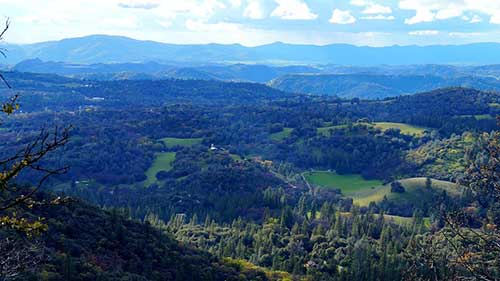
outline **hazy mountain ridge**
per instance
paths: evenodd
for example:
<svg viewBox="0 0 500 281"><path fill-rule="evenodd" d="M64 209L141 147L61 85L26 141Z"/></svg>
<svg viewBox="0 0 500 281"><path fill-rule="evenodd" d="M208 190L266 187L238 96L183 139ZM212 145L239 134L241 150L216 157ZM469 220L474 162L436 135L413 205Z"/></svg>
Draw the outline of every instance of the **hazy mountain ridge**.
<svg viewBox="0 0 500 281"><path fill-rule="evenodd" d="M47 61L43 61L37 58L22 61L11 68L12 70L20 72L45 73L54 74L76 78L95 80L147 79L155 80L168 78L237 81L245 81L265 83L282 75L293 73L319 73L323 70L317 67L301 66L277 66L242 64L237 64L223 65L215 64L194 66L174 64L163 64L155 62L135 63L111 63L81 64Z"/></svg>
<svg viewBox="0 0 500 281"><path fill-rule="evenodd" d="M59 62L45 62L39 59L23 61L11 68L18 72L25 72L54 74L72 78L99 81L128 80L160 80L171 79L194 80L207 80L266 83L272 87L283 91L308 94L333 95L345 98L362 98L367 99L382 98L428 91L438 88L453 87L464 87L497 92L500 88L500 67L496 65L473 66L435 65L380 66L366 67L353 67L333 65L305 66L280 66L241 64L210 64L195 66L188 66L164 64L153 62L142 63L78 64Z"/></svg>
<svg viewBox="0 0 500 281"><path fill-rule="evenodd" d="M116 63L146 61L175 62L242 62L309 63L361 65L390 64L424 64L428 63L445 64L489 64L500 63L500 59L496 54L500 53L500 43L482 43L463 45L418 46L361 47L345 44L335 44L322 46L310 45L296 45L281 43L276 43L254 47L246 47L238 44L226 45L215 44L197 45L179 45L148 41L140 41L125 37L101 35L90 36L24 45L5 45L9 52L7 63L14 64L26 59L37 58L48 61L59 61L77 63Z"/></svg>
<svg viewBox="0 0 500 281"><path fill-rule="evenodd" d="M345 98L354 98L354 97L371 99L374 98L382 98L428 91L439 88L454 87L464 87L490 91L500 91L500 80L492 77L466 76L457 76L445 77L434 75L389 75L367 74L321 74L317 75L303 74L289 74L281 77L270 82L270 86L284 91L291 92L311 94L333 95Z"/></svg>

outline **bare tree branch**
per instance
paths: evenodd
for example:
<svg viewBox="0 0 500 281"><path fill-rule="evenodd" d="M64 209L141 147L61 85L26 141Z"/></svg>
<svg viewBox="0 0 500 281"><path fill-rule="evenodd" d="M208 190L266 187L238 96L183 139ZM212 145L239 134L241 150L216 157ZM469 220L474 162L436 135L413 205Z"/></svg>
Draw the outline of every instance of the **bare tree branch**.
<svg viewBox="0 0 500 281"><path fill-rule="evenodd" d="M16 280L22 272L34 271L43 259L44 255L42 243L36 240L30 240L17 236L14 237L10 236L0 238L0 254L2 258L0 260L0 281Z"/></svg>
<svg viewBox="0 0 500 281"><path fill-rule="evenodd" d="M4 200L0 206L0 211L4 211L18 205L26 202L38 191L48 178L54 175L62 174L68 172L68 167L65 167L57 169L48 169L39 165L39 161L49 153L66 144L69 139L69 127L61 131L57 128L52 132L48 132L43 129L36 139L28 145L26 147L22 153L18 153L6 160L2 161L4 166L9 166L9 168L0 173L0 190L4 189L8 189L9 185L13 179L19 175L23 170L28 169L45 173L34 187L22 194L14 195L14 197L10 199Z"/></svg>

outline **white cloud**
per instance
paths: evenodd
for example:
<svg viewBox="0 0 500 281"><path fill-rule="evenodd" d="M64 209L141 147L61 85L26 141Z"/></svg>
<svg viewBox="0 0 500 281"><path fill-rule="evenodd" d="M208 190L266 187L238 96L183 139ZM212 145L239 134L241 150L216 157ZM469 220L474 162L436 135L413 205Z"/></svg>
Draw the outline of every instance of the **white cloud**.
<svg viewBox="0 0 500 281"><path fill-rule="evenodd" d="M392 13L392 9L389 7L377 4L372 4L368 6L361 12L364 14L390 14Z"/></svg>
<svg viewBox="0 0 500 281"><path fill-rule="evenodd" d="M242 3L242 0L229 0L229 4L230 3L232 7L238 8L241 7Z"/></svg>
<svg viewBox="0 0 500 281"><path fill-rule="evenodd" d="M186 28L191 31L200 32L207 32L211 31L218 32L237 32L239 31L241 26L238 24L224 22L212 23L207 23L203 21L199 20L196 20L188 19L185 24Z"/></svg>
<svg viewBox="0 0 500 281"><path fill-rule="evenodd" d="M157 0L123 0L118 3L118 7L119 6L123 8L144 9L149 10L147 9L152 9L158 7L161 3Z"/></svg>
<svg viewBox="0 0 500 281"><path fill-rule="evenodd" d="M139 27L139 19L137 16L133 15L126 15L128 16L120 17L116 17L105 18L100 21L100 23L104 26L110 27L114 27L128 29L134 29Z"/></svg>
<svg viewBox="0 0 500 281"><path fill-rule="evenodd" d="M150 10L153 16L157 17L163 20L171 21L171 20L182 16L192 18L199 20L207 20L211 18L216 15L218 11L226 9L228 6L221 1L217 0L183 0L181 1L165 1L161 1L159 6Z"/></svg>
<svg viewBox="0 0 500 281"><path fill-rule="evenodd" d="M346 11L338 9L334 9L331 17L329 21L330 23L337 24L351 24L356 22L356 18L352 15L351 15L350 11L346 10Z"/></svg>
<svg viewBox="0 0 500 281"><path fill-rule="evenodd" d="M361 0L351 0L350 3L351 5L364 8L362 12L360 13L367 14L390 14L393 12L392 11L391 7L382 5L371 1Z"/></svg>
<svg viewBox="0 0 500 281"><path fill-rule="evenodd" d="M372 15L361 17L361 19L368 20L395 20L395 17L391 15L389 16L384 15L380 14L376 15Z"/></svg>
<svg viewBox="0 0 500 281"><path fill-rule="evenodd" d="M271 16L277 17L288 20L312 20L317 19L318 15L313 13L310 9L308 5L302 0L274 0L279 5L272 11Z"/></svg>
<svg viewBox="0 0 500 281"><path fill-rule="evenodd" d="M434 21L435 15L432 11L426 10L417 10L416 13L416 15L410 18L404 20L405 23L410 25L425 22L430 22Z"/></svg>
<svg viewBox="0 0 500 281"><path fill-rule="evenodd" d="M492 17L490 19L490 23L495 24L500 24L500 13L496 13L498 14L492 15Z"/></svg>
<svg viewBox="0 0 500 281"><path fill-rule="evenodd" d="M156 23L157 23L164 28L170 28L173 24L173 22L168 20L160 19L161 20L157 20Z"/></svg>
<svg viewBox="0 0 500 281"><path fill-rule="evenodd" d="M245 17L258 20L259 19L263 19L267 16L266 15L264 8L260 0L248 0L248 4L243 13L244 17Z"/></svg>
<svg viewBox="0 0 500 281"><path fill-rule="evenodd" d="M469 23L478 23L482 22L482 18L480 16L476 15L474 15L469 21Z"/></svg>
<svg viewBox="0 0 500 281"><path fill-rule="evenodd" d="M418 36L435 36L440 34L441 33L437 30L415 30L417 31L412 31L408 33L409 35Z"/></svg>
<svg viewBox="0 0 500 281"><path fill-rule="evenodd" d="M459 9L455 8L448 8L446 9L442 9L437 11L435 15L436 19L441 20L443 20L461 16L463 12Z"/></svg>
<svg viewBox="0 0 500 281"><path fill-rule="evenodd" d="M415 24L425 22L431 22L437 20L443 20L462 16L466 12L479 12L488 15L490 18L489 22L493 24L500 24L500 1L496 0L401 0L399 3L399 8L403 10L413 10L416 14L412 17L405 20L405 23L410 24Z"/></svg>
<svg viewBox="0 0 500 281"><path fill-rule="evenodd" d="M143 39L174 43L239 43L254 45L276 41L325 44L335 42L345 42L370 45L415 44L442 44L444 39L449 44L477 42L500 41L500 27L488 27L488 23L500 23L500 0L337 0L284 0L280 1L270 0L70 0L53 0L49 1L31 0L0 0L5 15L11 17L13 24L6 37L7 42L22 43L44 41L99 33L120 35ZM389 21L396 19L417 25L402 27L399 21L387 22L391 25L373 26L377 30L392 34L369 37L371 28L369 20ZM281 17L291 19L316 19L321 16L325 19L307 23L306 27L276 19ZM345 27L340 29L345 33L335 32L337 27L324 27L325 21L330 19L334 23L346 24L362 21L351 28ZM452 19L463 22L453 26L441 22L419 25L418 23L445 20ZM438 36L432 36L434 32L414 32L414 30L441 30ZM331 3L340 4L328 10L319 10ZM274 10L274 19L267 19ZM468 23L472 24L467 28L459 28ZM258 22L248 19L261 19ZM415 35L408 35L410 30ZM345 7L350 3L353 7Z"/></svg>
<svg viewBox="0 0 500 281"><path fill-rule="evenodd" d="M226 8L225 4L217 0L204 0L200 5L196 5L196 6L192 8L191 13L194 17L201 18L209 18L213 16L219 8L220 9L224 9Z"/></svg>
<svg viewBox="0 0 500 281"><path fill-rule="evenodd" d="M451 32L447 34L451 37L462 38L468 38L482 36L485 34L478 32Z"/></svg>

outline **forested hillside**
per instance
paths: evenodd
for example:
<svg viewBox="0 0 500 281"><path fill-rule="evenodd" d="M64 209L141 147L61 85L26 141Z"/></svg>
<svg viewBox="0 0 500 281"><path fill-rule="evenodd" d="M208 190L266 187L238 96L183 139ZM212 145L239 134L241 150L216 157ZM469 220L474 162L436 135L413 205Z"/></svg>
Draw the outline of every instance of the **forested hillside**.
<svg viewBox="0 0 500 281"><path fill-rule="evenodd" d="M500 0L401 0L393 1L371 0L142 0L0 1L0 281L500 281L500 32Z"/></svg>
<svg viewBox="0 0 500 281"><path fill-rule="evenodd" d="M493 199L471 188L486 181L478 181L471 167L497 163L494 148L498 137L496 116L500 113L500 93L463 88L449 88L380 100L344 99L338 97L295 94L279 91L260 84L197 80L156 80L98 81L73 79L52 75L9 72L4 75L19 96L0 126L0 159L5 159L35 141L41 127L71 127L67 144L43 157L43 167L69 167L68 171L49 178L41 188L57 195L37 195L35 202L44 202L43 196L77 199L46 206L35 204L18 207L11 215L17 214L31 221L42 216L42 231L36 236L46 256L24 275L29 280L415 280L410 276L435 274L425 266L415 271L410 265L428 262L419 247L433 234L441 244L450 230L452 217L443 216L449 211L466 211L471 220L462 226L477 231L498 222L497 210ZM32 183L42 170L28 169L15 177L16 188ZM438 256L440 262L436 275L451 276L446 257ZM454 264L453 274L470 277L465 264ZM462 255L445 243L436 254L447 249L455 257ZM14 95L14 90L5 89L0 92L3 101ZM494 182L497 171L481 176ZM497 276L494 268L485 267L490 276Z"/></svg>
<svg viewBox="0 0 500 281"><path fill-rule="evenodd" d="M133 79L152 80L172 78L177 79L193 79L212 80L241 81L265 83L282 75L293 73L316 73L321 72L321 68L305 66L275 66L248 64L213 64L209 65L203 64L186 65L185 63L161 64L156 62L136 63L117 63L79 64L60 62L45 62L39 59L31 59L20 62L11 68L13 71L52 74L56 74L74 78L97 80L118 80Z"/></svg>
<svg viewBox="0 0 500 281"><path fill-rule="evenodd" d="M497 78L491 77L484 77L468 75L464 76L411 75L386 75L364 74L293 74L286 75L270 81L269 86L285 91L290 92L309 94L330 95L345 98L382 99L384 98L429 91L440 88L453 87L468 87L480 90L500 90L500 82Z"/></svg>
<svg viewBox="0 0 500 281"><path fill-rule="evenodd" d="M127 218L116 210L106 211L84 203L73 201L71 203L28 210L17 211L31 217L41 217L46 218L47 231L35 240L27 238L26 243L31 243L31 258L35 259L37 255L41 256L40 261L35 264L36 268L28 268L29 272L22 276L22 280L161 280L268 280L264 272L256 269L243 269L238 265L223 261L206 252L182 244L174 240L170 235L162 233L148 224L144 224ZM2 271L7 270L8 266L3 265ZM49 195L40 195L50 200ZM35 199L43 200L43 197Z"/></svg>

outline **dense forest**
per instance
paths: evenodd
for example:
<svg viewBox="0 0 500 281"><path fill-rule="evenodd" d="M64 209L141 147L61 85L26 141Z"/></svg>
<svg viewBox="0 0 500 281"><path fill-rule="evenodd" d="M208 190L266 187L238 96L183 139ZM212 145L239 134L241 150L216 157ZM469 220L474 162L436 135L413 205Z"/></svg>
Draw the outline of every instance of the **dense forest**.
<svg viewBox="0 0 500 281"><path fill-rule="evenodd" d="M8 72L5 77L14 90L7 88L0 90L2 101L19 93L14 106L0 123L0 160L38 140L40 128L69 128L67 141L58 149L46 154L39 163L44 167L70 167L46 180L33 202L44 202L58 197L68 199L59 204L22 204L9 211L11 218L25 217L28 223L40 219L36 235L20 235L38 259L19 276L23 280L431 280L483 277L476 280L498 280L498 225L500 218L498 204L498 115L500 111L500 94L465 88L448 88L412 95L375 100L354 99L286 93L260 84L197 80L154 80L95 81L66 78L54 75ZM43 178L45 168L23 170L15 178L15 188L2 190L1 198L8 198L12 191ZM20 225L17 221L8 229L0 230L5 238Z"/></svg>
<svg viewBox="0 0 500 281"><path fill-rule="evenodd" d="M481 90L500 90L500 85L497 78L491 77L474 76L469 74L461 74L444 76L430 74L420 75L401 75L401 73L394 75L385 75L368 73L338 74L319 74L310 73L306 74L292 74L281 76L269 82L272 87L285 91L300 93L306 93L324 95L332 95L344 98L354 98L379 99L401 95L412 94L446 87L459 86L470 87Z"/></svg>

